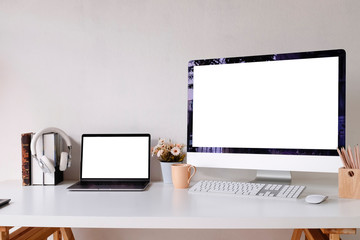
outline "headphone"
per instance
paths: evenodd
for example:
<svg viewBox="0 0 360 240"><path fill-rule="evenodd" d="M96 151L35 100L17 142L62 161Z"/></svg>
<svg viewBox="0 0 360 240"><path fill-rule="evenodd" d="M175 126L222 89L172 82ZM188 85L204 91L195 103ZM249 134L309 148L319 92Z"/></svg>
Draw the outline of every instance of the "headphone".
<svg viewBox="0 0 360 240"><path fill-rule="evenodd" d="M67 167L70 167L71 163L71 150L72 148L70 139L66 133L60 129L52 127L50 127L42 130L36 133L33 138L31 142L31 153L33 158L37 160L40 167L45 173L53 173L55 172L55 168L54 163L53 163L42 153L38 154L36 146L39 139L41 137L45 134L50 133L56 133L60 135L65 142L67 146L68 150L68 152L61 152L60 158L60 162L59 167L60 171L65 171Z"/></svg>

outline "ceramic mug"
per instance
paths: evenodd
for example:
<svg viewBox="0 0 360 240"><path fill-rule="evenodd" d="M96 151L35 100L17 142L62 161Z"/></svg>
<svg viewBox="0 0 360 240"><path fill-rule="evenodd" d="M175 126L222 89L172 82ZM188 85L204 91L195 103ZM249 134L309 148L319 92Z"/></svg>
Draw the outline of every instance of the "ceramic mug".
<svg viewBox="0 0 360 240"><path fill-rule="evenodd" d="M190 183L191 178L193 177L196 172L196 167L192 165L188 164L172 164L171 168L172 172L172 181L175 188L183 189L184 188L188 188ZM191 169L193 169L193 173L191 175Z"/></svg>

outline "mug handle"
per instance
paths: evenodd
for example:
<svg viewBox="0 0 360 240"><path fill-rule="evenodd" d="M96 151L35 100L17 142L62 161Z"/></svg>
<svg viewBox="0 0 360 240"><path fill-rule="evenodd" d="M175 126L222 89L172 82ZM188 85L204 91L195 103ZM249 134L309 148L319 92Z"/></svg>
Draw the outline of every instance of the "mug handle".
<svg viewBox="0 0 360 240"><path fill-rule="evenodd" d="M190 176L188 180L188 184L190 184L190 181L192 177L193 177L196 172L196 167L192 165L190 165L188 169L188 172L191 173L191 169L193 169L194 170L192 174Z"/></svg>

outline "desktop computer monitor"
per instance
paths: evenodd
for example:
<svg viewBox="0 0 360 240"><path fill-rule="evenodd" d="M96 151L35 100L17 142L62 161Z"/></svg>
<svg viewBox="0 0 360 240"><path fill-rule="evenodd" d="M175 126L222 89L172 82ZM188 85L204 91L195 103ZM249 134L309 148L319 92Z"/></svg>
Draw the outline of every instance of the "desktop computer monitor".
<svg viewBox="0 0 360 240"><path fill-rule="evenodd" d="M289 171L326 172L337 172L342 165L340 158L337 153L337 148L345 145L345 50L340 50L317 51L238 57L195 60L189 62L188 69L188 115L187 162L198 167L255 169L262 175L288 180L292 179ZM277 171L272 173L268 170Z"/></svg>

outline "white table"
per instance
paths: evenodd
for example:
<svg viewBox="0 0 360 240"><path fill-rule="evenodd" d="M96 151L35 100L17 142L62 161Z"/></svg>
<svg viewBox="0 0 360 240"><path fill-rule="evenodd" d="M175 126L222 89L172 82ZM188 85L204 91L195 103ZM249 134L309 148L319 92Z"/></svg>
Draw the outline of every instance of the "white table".
<svg viewBox="0 0 360 240"><path fill-rule="evenodd" d="M193 229L220 228L224 229L273 228L360 228L360 200L342 199L337 198L337 187L334 181L319 180L316 185L310 185L305 182L295 182L295 184L304 184L308 187L298 200L265 199L259 198L243 198L228 196L217 196L205 194L190 194L185 190L174 189L172 185L155 182L144 192L70 192L65 188L73 182L68 182L55 186L33 186L23 187L20 182L12 181L0 182L0 198L12 198L11 204L0 209L0 226L28 226L94 228L182 228ZM304 196L313 193L321 193L329 195L329 199L324 203L317 205L312 205L304 203Z"/></svg>
<svg viewBox="0 0 360 240"><path fill-rule="evenodd" d="M360 200L344 199L338 199L336 180L320 179L315 181L302 180L292 183L307 185L306 189L299 199L293 200L250 198L204 194L189 194L186 190L174 189L172 185L155 182L144 192L72 192L65 189L73 182L65 182L56 186L31 186L23 187L19 181L5 181L0 183L0 198L12 198L11 204L0 209L0 226L68 227L79 228L148 228L205 229L237 229L302 228L360 228ZM327 201L318 205L311 205L304 202L304 197L308 194L321 193L330 196Z"/></svg>

